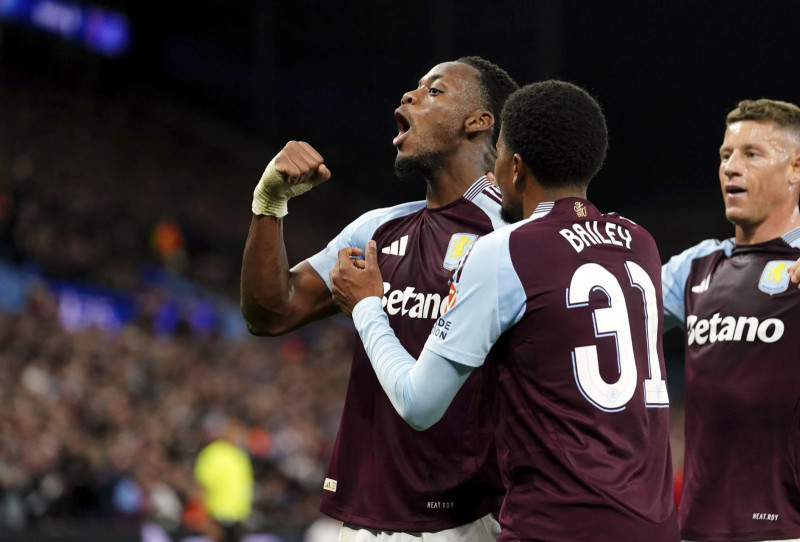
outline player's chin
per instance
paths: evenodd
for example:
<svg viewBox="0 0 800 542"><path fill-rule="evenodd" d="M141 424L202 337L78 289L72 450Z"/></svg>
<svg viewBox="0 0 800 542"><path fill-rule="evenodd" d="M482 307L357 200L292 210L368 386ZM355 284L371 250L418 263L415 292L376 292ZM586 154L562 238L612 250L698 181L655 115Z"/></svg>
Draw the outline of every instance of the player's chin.
<svg viewBox="0 0 800 542"><path fill-rule="evenodd" d="M502 220L508 224L512 224L517 222L523 219L523 211L521 206L517 206L504 204L501 208L500 216Z"/></svg>
<svg viewBox="0 0 800 542"><path fill-rule="evenodd" d="M394 165L394 171L397 176L402 177L417 171L418 167L414 156L408 153L403 152L398 147L398 152L395 158Z"/></svg>
<svg viewBox="0 0 800 542"><path fill-rule="evenodd" d="M727 205L725 209L725 215L727 220L735 224L747 222L746 212L745 214L742 209L737 206L731 205Z"/></svg>

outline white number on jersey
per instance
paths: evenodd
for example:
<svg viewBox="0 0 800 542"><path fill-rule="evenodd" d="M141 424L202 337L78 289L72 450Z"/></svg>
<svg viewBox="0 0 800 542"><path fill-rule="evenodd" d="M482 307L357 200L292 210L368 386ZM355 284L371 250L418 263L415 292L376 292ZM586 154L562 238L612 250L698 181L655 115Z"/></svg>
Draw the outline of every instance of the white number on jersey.
<svg viewBox="0 0 800 542"><path fill-rule="evenodd" d="M609 306L596 309L592 312L596 337L615 336L617 343L619 378L616 382L607 383L600 374L596 345L576 347L572 355L577 384L585 397L600 409L610 411L621 411L631 399L636 389L638 377L633 347L628 309L621 285L615 276L598 264L588 263L578 268L572 278L568 292L568 309L588 305L590 293L596 289L603 291L609 299ZM625 265L630 281L630 286L640 290L645 311L649 369L650 377L644 380L644 397L647 406L666 406L669 402L665 382L662 376L657 345L658 308L655 288L652 281L645 271L636 262L628 261Z"/></svg>

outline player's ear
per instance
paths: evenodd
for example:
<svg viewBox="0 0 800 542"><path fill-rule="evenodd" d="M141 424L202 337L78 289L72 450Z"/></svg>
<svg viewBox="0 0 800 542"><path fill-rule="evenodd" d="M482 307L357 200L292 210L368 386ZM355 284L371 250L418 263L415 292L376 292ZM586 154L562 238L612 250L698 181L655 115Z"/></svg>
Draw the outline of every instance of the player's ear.
<svg viewBox="0 0 800 542"><path fill-rule="evenodd" d="M519 153L515 153L512 158L513 174L512 182L515 190L519 193L524 192L526 184L526 176L527 166Z"/></svg>
<svg viewBox="0 0 800 542"><path fill-rule="evenodd" d="M791 170L789 176L789 182L792 188L796 188L800 187L800 147L798 147L795 152L790 161L790 166Z"/></svg>
<svg viewBox="0 0 800 542"><path fill-rule="evenodd" d="M487 130L492 131L495 121L493 114L487 110L477 109L471 112L464 122L465 132L469 135L483 132Z"/></svg>

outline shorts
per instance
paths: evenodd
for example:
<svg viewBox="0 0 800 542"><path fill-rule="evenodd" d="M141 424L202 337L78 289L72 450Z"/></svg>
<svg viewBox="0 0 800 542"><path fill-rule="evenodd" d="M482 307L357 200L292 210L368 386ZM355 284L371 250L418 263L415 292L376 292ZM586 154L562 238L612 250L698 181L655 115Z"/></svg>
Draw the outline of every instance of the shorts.
<svg viewBox="0 0 800 542"><path fill-rule="evenodd" d="M434 532L405 532L385 531L363 528L348 524L343 524L339 536L339 542L495 542L500 533L500 525L493 516L491 514L467 524L453 528Z"/></svg>

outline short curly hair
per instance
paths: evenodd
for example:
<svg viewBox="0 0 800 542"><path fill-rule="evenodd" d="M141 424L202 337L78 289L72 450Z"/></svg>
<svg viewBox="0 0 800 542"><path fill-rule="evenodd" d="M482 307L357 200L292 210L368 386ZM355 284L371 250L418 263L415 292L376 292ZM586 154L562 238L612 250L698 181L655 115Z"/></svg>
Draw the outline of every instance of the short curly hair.
<svg viewBox="0 0 800 542"><path fill-rule="evenodd" d="M484 94L482 98L484 107L492 113L495 118L492 136L493 145L496 145L501 128L501 115L503 106L507 98L520 87L507 72L495 64L479 56L465 56L457 59L457 62L469 65L480 72L480 83Z"/></svg>
<svg viewBox="0 0 800 542"><path fill-rule="evenodd" d="M519 153L540 184L547 187L574 185L588 185L604 162L608 145L608 134L605 118L599 103L582 88L564 81L548 80L527 85L511 95L503 108L503 142L512 152Z"/></svg>

